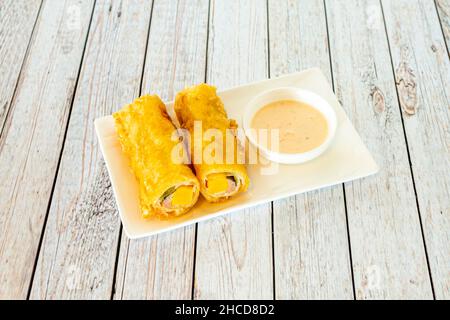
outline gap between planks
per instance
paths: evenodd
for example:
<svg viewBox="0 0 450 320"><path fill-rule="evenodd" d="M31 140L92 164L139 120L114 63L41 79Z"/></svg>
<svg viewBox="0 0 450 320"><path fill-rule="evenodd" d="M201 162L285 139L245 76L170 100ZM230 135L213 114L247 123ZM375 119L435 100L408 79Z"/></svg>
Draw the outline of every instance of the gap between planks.
<svg viewBox="0 0 450 320"><path fill-rule="evenodd" d="M408 160L415 198L418 216L421 234L426 260L430 282L432 294L434 300L436 299L431 270L430 265L428 252L423 228L423 224L421 216L419 203L417 193L412 165L411 157L409 149L408 139L405 127L404 121L404 117L403 113L401 109L401 104L400 97L397 86L395 86L396 90L398 105L400 113L401 119L402 128L405 141ZM396 78L394 63L392 57L391 45L387 28L385 15L382 0L378 0L380 1L380 8L382 13L384 30L388 46L389 53L393 77Z"/></svg>
<svg viewBox="0 0 450 320"><path fill-rule="evenodd" d="M209 1L197 1L196 6L187 8L184 2L169 2L156 1L154 5L149 36L149 47L155 47L160 49L147 52L142 90L160 94L163 100L170 100L172 95L178 90L189 84L204 81L204 74L199 77L198 70L204 70L206 60L205 51ZM173 232L144 239L122 241L119 262L119 271L115 287L119 290L113 299L148 298L188 298L192 297L193 269L193 263L195 236L195 225L177 230ZM191 61L185 61L184 57L196 57ZM140 280L132 275L141 272ZM192 252L183 257L185 251ZM169 273L172 280L167 279ZM194 20L197 23L187 23ZM205 37L204 41L198 41ZM161 68L162 64L167 68Z"/></svg>
<svg viewBox="0 0 450 320"><path fill-rule="evenodd" d="M4 114L0 119L0 152L1 150L1 144L3 133L8 122L11 112L11 107L14 103L16 95L18 89L24 66L28 58L29 52L35 33L36 26L38 23L40 17L41 11L43 5L43 1L40 1L36 16L35 17L31 32L26 46L25 53L21 60L21 64L14 87L9 103L7 101L3 110L0 109Z"/></svg>
<svg viewBox="0 0 450 320"><path fill-rule="evenodd" d="M352 257L351 240L350 235L347 204L345 188L345 183L341 184L342 188L344 206L345 216L345 220L347 236L348 247L351 276L352 288L353 296L353 300L356 300L355 277L354 279L353 261ZM329 32L329 27L327 11L326 0L323 0L324 11L325 17L327 36L327 43L329 51L328 53L331 76L331 83L333 92L336 94L335 90L335 86L333 74L333 66L331 52L331 48Z"/></svg>
<svg viewBox="0 0 450 320"><path fill-rule="evenodd" d="M122 245L123 229L122 221L120 224L118 243L116 251L116 256L113 274L112 290L111 291L110 300L114 300L116 293L116 288L117 274L119 265L121 245ZM144 77L145 65L147 56L149 40L150 31L153 13L154 3L157 0L152 0L148 25L144 55L142 66L140 81L139 86L139 96L141 96ZM128 255L129 246L129 243L127 243L126 251L125 254ZM123 285L121 290L120 296L123 296ZM127 256L125 260L125 267L126 265L128 256ZM124 274L125 279L126 268L123 270Z"/></svg>

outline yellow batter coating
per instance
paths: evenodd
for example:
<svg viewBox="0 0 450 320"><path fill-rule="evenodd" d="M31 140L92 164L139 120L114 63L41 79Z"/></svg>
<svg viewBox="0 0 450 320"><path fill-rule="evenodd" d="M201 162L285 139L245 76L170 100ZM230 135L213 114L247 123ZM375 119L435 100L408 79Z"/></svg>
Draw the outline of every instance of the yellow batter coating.
<svg viewBox="0 0 450 320"><path fill-rule="evenodd" d="M210 202L216 202L225 200L238 193L246 191L249 184L249 180L245 166L238 161L242 155L243 150L239 147L239 143L235 135L231 135L235 147L226 149L226 138L231 136L226 134L227 129L235 130L237 126L236 122L228 118L223 103L216 93L216 88L205 83L185 89L177 94L174 107L176 114L181 126L189 131L191 135L191 158L194 165L195 171L200 183L200 191L205 198ZM194 158L197 153L195 149L198 144L202 146L201 154L204 156L205 148L210 148L210 143L217 143L217 150L222 153L220 157L221 161L213 163L206 163L204 157L201 162ZM201 128L203 133L209 129L218 129L222 133L223 141L212 140L204 134L199 136L194 133L195 121L201 121ZM227 152L229 149L235 154L227 156Z"/></svg>
<svg viewBox="0 0 450 320"><path fill-rule="evenodd" d="M171 158L172 149L180 142L172 139L175 128L166 112L165 106L157 95L147 95L139 98L119 111L113 114L116 130L124 152L130 161L130 166L139 183L141 212L145 218L154 216L165 217L178 216L187 212L197 201L200 188L198 180L191 170L187 165L174 163Z"/></svg>

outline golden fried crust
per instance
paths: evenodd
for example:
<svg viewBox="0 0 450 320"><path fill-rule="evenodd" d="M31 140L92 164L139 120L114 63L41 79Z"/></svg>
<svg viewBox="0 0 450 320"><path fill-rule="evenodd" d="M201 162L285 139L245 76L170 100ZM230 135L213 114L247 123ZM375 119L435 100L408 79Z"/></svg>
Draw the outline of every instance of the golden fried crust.
<svg viewBox="0 0 450 320"><path fill-rule="evenodd" d="M191 133L191 139L196 139L191 142L191 157L193 160L196 175L200 182L201 193L209 202L215 202L224 200L230 197L216 197L208 192L206 187L207 175L214 173L224 173L234 175L238 180L239 193L247 190L249 184L249 180L245 166L238 162L238 154L243 151L239 146L237 138L233 134L234 144L234 153L231 158L232 161L226 161L226 146L223 142L222 156L222 164L214 163L209 164L204 161L198 164L194 158L196 142L198 146L199 139L202 139L202 154L206 147L214 142L205 139L205 134L200 137L194 135L194 121L201 121L203 134L207 129L217 129L221 131L224 143L227 136L227 129L236 129L237 125L235 121L228 118L223 103L216 93L216 88L206 84L201 84L186 89L177 94L174 107L176 114L181 126L186 129Z"/></svg>
<svg viewBox="0 0 450 320"><path fill-rule="evenodd" d="M165 110L165 106L157 95L147 95L139 98L119 111L113 114L116 130L124 152L130 161L130 166L139 183L141 209L144 217L159 215L180 215L189 210L197 201L200 189L198 180L187 165L174 163L171 158L172 150L179 142L176 138L172 139L175 128ZM194 192L191 206L169 210L160 205L160 199L167 189L180 185L192 185Z"/></svg>

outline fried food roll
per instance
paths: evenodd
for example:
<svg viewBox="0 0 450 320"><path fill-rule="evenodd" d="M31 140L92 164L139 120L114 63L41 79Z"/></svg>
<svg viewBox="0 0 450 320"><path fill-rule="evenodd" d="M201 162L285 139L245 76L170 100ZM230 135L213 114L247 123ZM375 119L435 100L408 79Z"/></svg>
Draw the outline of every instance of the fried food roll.
<svg viewBox="0 0 450 320"><path fill-rule="evenodd" d="M207 201L212 202L217 202L225 200L238 193L246 190L249 184L249 180L246 169L242 161L238 161L243 151L239 144L235 134L230 135L229 133L237 128L236 122L228 118L221 99L217 96L215 87L205 84L201 84L186 89L177 94L174 107L176 114L181 126L189 131L192 140L190 148L192 161L195 169L196 175L200 182L200 191ZM216 148L212 148L213 152L221 152L220 159L212 163L203 158L200 162L195 158L198 153L197 149L199 144L201 148L200 152L204 158L205 148L211 148L211 143L216 143ZM206 133L210 129L216 129L222 134L223 140L208 138ZM202 134L196 134L196 127L201 123L201 130ZM232 143L232 147L227 149L227 144L231 142L226 140L228 136Z"/></svg>
<svg viewBox="0 0 450 320"><path fill-rule="evenodd" d="M123 150L130 162L130 166L139 183L141 213L145 218L154 216L161 217L179 216L187 212L197 201L200 188L198 180L189 167L184 164L177 164L171 157L173 148L179 141L172 141L172 135L176 129L166 112L164 104L157 95L146 95L137 99L131 104L124 107L119 111L113 114L115 121L115 127Z"/></svg>

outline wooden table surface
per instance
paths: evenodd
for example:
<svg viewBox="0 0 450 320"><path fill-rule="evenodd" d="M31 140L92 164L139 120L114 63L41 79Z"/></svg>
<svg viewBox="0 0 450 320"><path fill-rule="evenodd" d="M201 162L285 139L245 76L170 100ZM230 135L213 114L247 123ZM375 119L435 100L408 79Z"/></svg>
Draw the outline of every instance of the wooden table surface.
<svg viewBox="0 0 450 320"><path fill-rule="evenodd" d="M358 299L399 298L450 299L450 0L300 0L296 1L176 0L0 0L0 298L39 299L91 298L100 299L203 299L214 298L319 299ZM162 235L130 241L123 232L108 177L93 126L94 119L113 112L142 93L156 93L168 101L183 87L206 81L221 89L309 68L318 66L327 76L350 119L382 170L376 176L269 203Z"/></svg>

